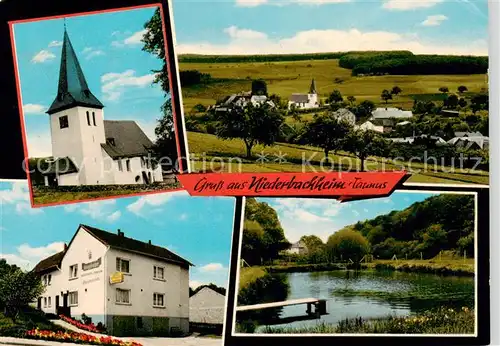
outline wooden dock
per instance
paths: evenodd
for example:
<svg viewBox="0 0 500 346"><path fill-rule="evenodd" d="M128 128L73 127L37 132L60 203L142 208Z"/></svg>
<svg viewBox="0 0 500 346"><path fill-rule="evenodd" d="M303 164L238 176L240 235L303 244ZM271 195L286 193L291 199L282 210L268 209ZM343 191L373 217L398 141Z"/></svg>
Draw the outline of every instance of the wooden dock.
<svg viewBox="0 0 500 346"><path fill-rule="evenodd" d="M245 311L258 310L273 308L278 308L287 306L307 304L307 308L306 312L310 315L311 314L326 314L326 299L308 298L304 298L302 299L297 299L278 302L267 303L251 305L241 306L236 307L237 312ZM312 311L312 306L316 307L314 313Z"/></svg>

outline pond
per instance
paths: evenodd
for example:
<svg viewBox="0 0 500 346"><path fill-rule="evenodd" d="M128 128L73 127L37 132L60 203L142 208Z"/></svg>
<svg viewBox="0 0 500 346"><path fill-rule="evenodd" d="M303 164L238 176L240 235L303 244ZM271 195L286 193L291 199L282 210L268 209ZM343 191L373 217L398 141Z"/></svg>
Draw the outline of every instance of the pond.
<svg viewBox="0 0 500 346"><path fill-rule="evenodd" d="M403 316L420 313L427 310L439 307L446 307L458 309L464 306L474 309L474 279L469 277L437 276L439 275L396 272L362 271L358 272L350 271L334 271L326 272L273 274L277 281L283 283L284 292L276 292L282 297L273 301L282 301L285 294L287 300L313 297L327 300L327 314L311 320L290 321L291 317L305 316L306 305L288 306L283 308L275 309L273 315L278 315L280 320L273 319L272 325L282 327L301 327L311 325L315 325L319 322L334 324L347 318L363 317L365 319L373 319L387 317L388 315ZM267 323L261 319L260 326L256 331L262 330ZM254 304L265 302L260 300ZM273 300L266 297L268 302ZM287 323L280 323L285 319Z"/></svg>

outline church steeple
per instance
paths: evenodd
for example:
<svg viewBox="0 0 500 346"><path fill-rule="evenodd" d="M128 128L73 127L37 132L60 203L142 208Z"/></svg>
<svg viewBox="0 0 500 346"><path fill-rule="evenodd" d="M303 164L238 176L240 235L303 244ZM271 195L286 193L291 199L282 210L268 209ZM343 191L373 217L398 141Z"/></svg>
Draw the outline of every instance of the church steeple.
<svg viewBox="0 0 500 346"><path fill-rule="evenodd" d="M311 82L310 91L309 89L309 94L317 94L316 85L314 78L313 78Z"/></svg>
<svg viewBox="0 0 500 346"><path fill-rule="evenodd" d="M80 106L101 109L105 106L91 93L81 67L66 30L66 24L64 24L64 33L62 49L60 69L57 95L55 99L47 112L48 114L52 114L62 110L71 108L76 106Z"/></svg>

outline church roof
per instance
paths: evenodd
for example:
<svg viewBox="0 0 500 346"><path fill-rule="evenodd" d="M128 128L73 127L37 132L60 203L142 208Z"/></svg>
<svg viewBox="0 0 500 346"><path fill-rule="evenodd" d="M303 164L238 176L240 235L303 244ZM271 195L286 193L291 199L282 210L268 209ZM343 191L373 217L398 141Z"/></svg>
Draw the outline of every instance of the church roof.
<svg viewBox="0 0 500 346"><path fill-rule="evenodd" d="M314 78L313 78L311 82L310 91L309 89L309 94L317 94L316 84Z"/></svg>
<svg viewBox="0 0 500 346"><path fill-rule="evenodd" d="M77 106L81 106L101 109L105 106L91 93L81 67L66 30L65 29L62 48L60 69L57 96L46 113L51 114L70 108Z"/></svg>
<svg viewBox="0 0 500 346"><path fill-rule="evenodd" d="M101 145L101 146L111 158L127 157L144 156L148 154L148 149L154 146L152 142L137 124L135 121L115 121L105 120L104 123L106 143Z"/></svg>
<svg viewBox="0 0 500 346"><path fill-rule="evenodd" d="M295 93L297 94L292 94L290 98L290 101L296 103L307 103L309 102L309 98L308 94L301 94Z"/></svg>

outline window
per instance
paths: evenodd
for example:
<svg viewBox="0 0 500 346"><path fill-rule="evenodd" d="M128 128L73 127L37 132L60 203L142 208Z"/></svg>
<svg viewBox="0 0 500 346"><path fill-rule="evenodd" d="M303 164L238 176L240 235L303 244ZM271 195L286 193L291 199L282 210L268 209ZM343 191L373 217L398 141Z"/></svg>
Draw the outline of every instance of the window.
<svg viewBox="0 0 500 346"><path fill-rule="evenodd" d="M145 164L145 160L142 156L140 159L141 163L141 167L144 168Z"/></svg>
<svg viewBox="0 0 500 346"><path fill-rule="evenodd" d="M51 298L49 295L48 300L48 307L51 307Z"/></svg>
<svg viewBox="0 0 500 346"><path fill-rule="evenodd" d="M88 126L91 126L90 117L89 111L86 111L86 114Z"/></svg>
<svg viewBox="0 0 500 346"><path fill-rule="evenodd" d="M130 304L130 290L117 288L116 291L116 303L121 304Z"/></svg>
<svg viewBox="0 0 500 346"><path fill-rule="evenodd" d="M47 285L51 285L51 274L48 274Z"/></svg>
<svg viewBox="0 0 500 346"><path fill-rule="evenodd" d="M130 165L130 161L128 158L126 161L126 167L127 171L131 171Z"/></svg>
<svg viewBox="0 0 500 346"><path fill-rule="evenodd" d="M118 167L119 171L123 171L123 169L122 160L120 159L116 162L118 162Z"/></svg>
<svg viewBox="0 0 500 346"><path fill-rule="evenodd" d="M69 127L68 118L68 116L66 115L59 117L59 121L60 129L67 128Z"/></svg>
<svg viewBox="0 0 500 346"><path fill-rule="evenodd" d="M123 273L130 273L130 261L125 259L117 258L116 261L116 270Z"/></svg>
<svg viewBox="0 0 500 346"><path fill-rule="evenodd" d="M154 293L153 296L153 306L158 307L164 307L164 294L160 293Z"/></svg>
<svg viewBox="0 0 500 346"><path fill-rule="evenodd" d="M45 286L47 285L47 275L43 275L42 277L42 281Z"/></svg>
<svg viewBox="0 0 500 346"><path fill-rule="evenodd" d="M72 291L74 292L69 292L68 298L70 307L71 306L75 306L78 305L78 292L76 291Z"/></svg>
<svg viewBox="0 0 500 346"><path fill-rule="evenodd" d="M47 306L47 297L44 297L44 308L48 307Z"/></svg>
<svg viewBox="0 0 500 346"><path fill-rule="evenodd" d="M96 124L95 112L92 112L93 124L94 126L98 126Z"/></svg>
<svg viewBox="0 0 500 346"><path fill-rule="evenodd" d="M153 276L155 279L164 280L164 268L162 267L154 266L153 275Z"/></svg>
<svg viewBox="0 0 500 346"><path fill-rule="evenodd" d="M71 265L69 268L69 278L72 279L77 278L78 276L78 266L76 263L75 265Z"/></svg>

